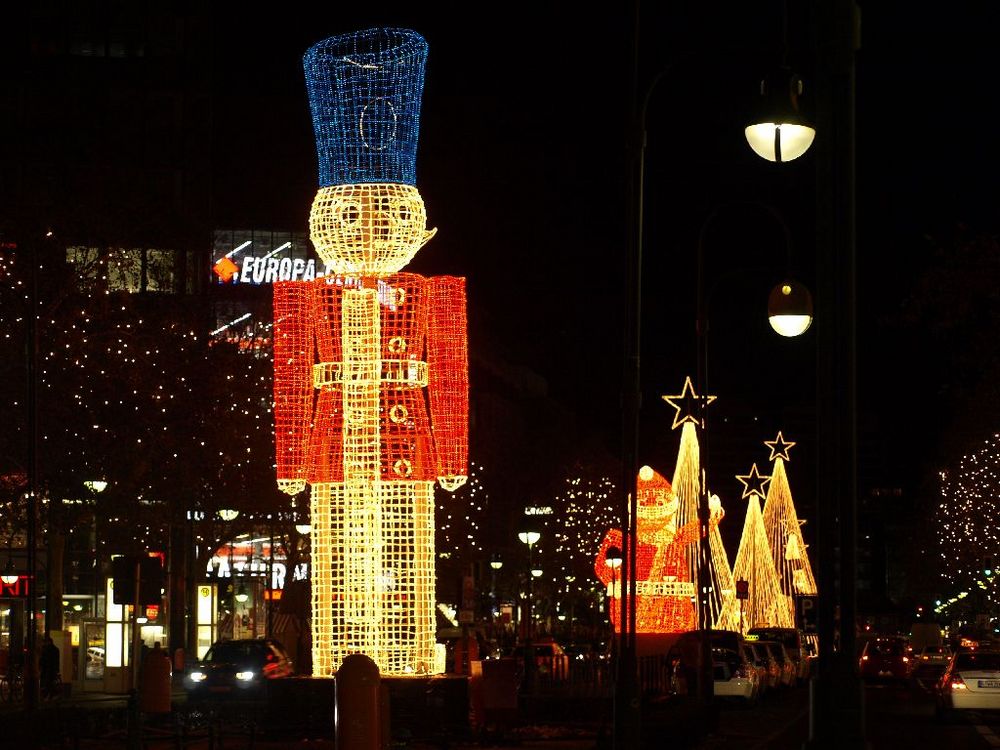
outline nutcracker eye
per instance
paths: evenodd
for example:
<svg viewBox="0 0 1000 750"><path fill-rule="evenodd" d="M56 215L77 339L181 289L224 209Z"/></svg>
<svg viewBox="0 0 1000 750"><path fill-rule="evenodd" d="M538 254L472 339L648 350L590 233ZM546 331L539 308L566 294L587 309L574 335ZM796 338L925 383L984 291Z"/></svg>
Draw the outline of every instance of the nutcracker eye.
<svg viewBox="0 0 1000 750"><path fill-rule="evenodd" d="M404 223L409 223L412 217L412 212L410 208L405 203L398 205L397 212L397 216L399 220Z"/></svg>
<svg viewBox="0 0 1000 750"><path fill-rule="evenodd" d="M339 219L342 224L353 225L357 223L360 217L360 208L357 204L346 202L339 206Z"/></svg>

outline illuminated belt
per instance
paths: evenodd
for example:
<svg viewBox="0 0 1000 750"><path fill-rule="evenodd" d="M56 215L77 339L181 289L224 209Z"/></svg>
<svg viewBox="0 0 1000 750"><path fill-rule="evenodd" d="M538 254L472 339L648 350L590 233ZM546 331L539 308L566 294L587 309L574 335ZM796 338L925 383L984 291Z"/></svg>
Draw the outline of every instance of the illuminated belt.
<svg viewBox="0 0 1000 750"><path fill-rule="evenodd" d="M667 581L636 581L636 592L637 596L659 596L688 597L695 595L695 588L693 583L689 582ZM621 594L615 594L617 598Z"/></svg>
<svg viewBox="0 0 1000 750"><path fill-rule="evenodd" d="M380 362L379 382L414 387L426 387L428 383L428 366L426 362L413 360L397 360L387 359ZM354 368L344 366L343 362L327 362L313 365L313 381L315 389L329 389L352 383L364 383L369 381L369 369L360 363Z"/></svg>

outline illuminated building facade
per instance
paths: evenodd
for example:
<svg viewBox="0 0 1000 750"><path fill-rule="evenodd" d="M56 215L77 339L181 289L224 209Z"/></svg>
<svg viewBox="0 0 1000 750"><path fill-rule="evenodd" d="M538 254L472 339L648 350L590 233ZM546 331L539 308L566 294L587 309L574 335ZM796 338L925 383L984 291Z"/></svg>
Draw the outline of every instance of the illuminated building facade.
<svg viewBox="0 0 1000 750"><path fill-rule="evenodd" d="M468 383L464 278L426 277L400 271L435 231L425 229L426 212L415 182L415 158L427 44L416 32L398 29L374 29L326 39L307 50L304 63L319 155L320 185L310 213L310 236L329 274L310 280L277 281L274 286L275 421L278 487L293 496L311 484L313 675L334 675L346 655L361 652L371 657L385 675L429 674L439 670L434 637L434 482L452 492L467 481Z"/></svg>

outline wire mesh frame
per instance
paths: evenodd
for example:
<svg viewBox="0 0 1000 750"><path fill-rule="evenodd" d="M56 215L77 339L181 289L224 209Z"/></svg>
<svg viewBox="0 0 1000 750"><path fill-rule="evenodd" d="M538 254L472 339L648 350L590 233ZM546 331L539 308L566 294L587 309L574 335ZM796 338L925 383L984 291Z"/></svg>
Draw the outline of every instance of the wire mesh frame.
<svg viewBox="0 0 1000 750"><path fill-rule="evenodd" d="M753 493L748 499L748 507L739 549L733 567L733 578L749 581L749 597L745 600L729 599L719 619L718 628L746 633L751 627L794 627L794 620L781 592L780 582L774 564L763 520L759 496Z"/></svg>
<svg viewBox="0 0 1000 750"><path fill-rule="evenodd" d="M468 393L464 281L453 277L424 278L413 274L399 274L376 279L333 278L275 286L275 411L279 481L291 490L308 479L312 484L313 543L313 641L314 675L332 675L348 653L363 652L371 656L385 674L425 674L436 670L433 627L434 567L433 479L446 486L459 486L466 476Z"/></svg>
<svg viewBox="0 0 1000 750"><path fill-rule="evenodd" d="M427 47L425 40L416 32L404 29L386 28L360 31L329 38L311 47L302 59L317 145L320 186L377 182L415 184L415 164Z"/></svg>
<svg viewBox="0 0 1000 750"><path fill-rule="evenodd" d="M381 183L369 184L340 185L320 188L315 195L310 214L310 236L318 253L335 275L358 276L380 276L400 271L437 230L426 230L426 208L417 188L408 185Z"/></svg>
<svg viewBox="0 0 1000 750"><path fill-rule="evenodd" d="M774 562L786 603L794 622L795 616L795 595L816 595L817 588L788 481L783 458L776 457L762 515Z"/></svg>

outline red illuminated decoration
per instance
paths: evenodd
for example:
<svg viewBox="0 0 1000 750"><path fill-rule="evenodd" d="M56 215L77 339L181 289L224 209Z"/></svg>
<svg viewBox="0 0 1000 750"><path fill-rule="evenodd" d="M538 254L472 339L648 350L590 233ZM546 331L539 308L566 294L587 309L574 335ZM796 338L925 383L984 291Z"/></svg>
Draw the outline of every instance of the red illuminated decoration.
<svg viewBox="0 0 1000 750"><path fill-rule="evenodd" d="M648 465L640 470L637 485L637 525L638 545L636 551L636 633L669 633L695 629L696 616L693 598L695 593L687 560L687 548L698 539L699 529L697 519L677 528L678 499L669 482ZM611 547L623 548L620 529L610 529L604 537L595 562L595 573L608 588L611 619L617 632L621 632L621 591L620 570L606 565L606 552ZM712 516L713 525L717 524L721 513Z"/></svg>

